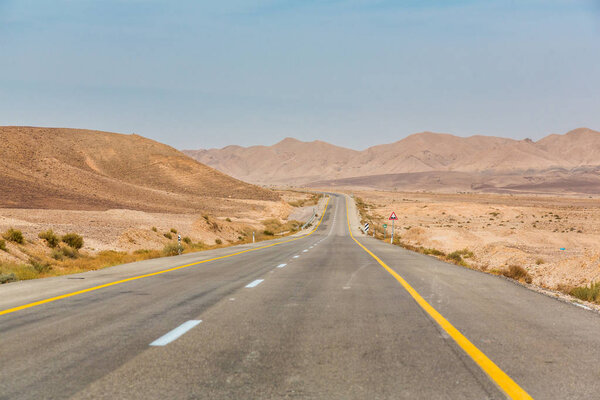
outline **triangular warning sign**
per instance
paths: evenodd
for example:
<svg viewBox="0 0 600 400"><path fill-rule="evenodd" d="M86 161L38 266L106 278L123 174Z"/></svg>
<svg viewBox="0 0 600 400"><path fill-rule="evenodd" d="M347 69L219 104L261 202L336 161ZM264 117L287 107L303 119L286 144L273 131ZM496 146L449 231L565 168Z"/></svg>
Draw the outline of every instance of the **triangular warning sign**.
<svg viewBox="0 0 600 400"><path fill-rule="evenodd" d="M398 220L398 218L395 213L396 212L392 212L392 213L389 218L389 220Z"/></svg>

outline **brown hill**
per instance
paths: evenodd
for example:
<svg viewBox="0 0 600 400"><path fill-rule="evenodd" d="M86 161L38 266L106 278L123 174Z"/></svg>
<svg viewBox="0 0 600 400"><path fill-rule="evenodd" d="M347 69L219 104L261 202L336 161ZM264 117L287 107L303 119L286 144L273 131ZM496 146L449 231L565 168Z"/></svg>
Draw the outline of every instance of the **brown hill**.
<svg viewBox="0 0 600 400"><path fill-rule="evenodd" d="M597 169L600 164L600 133L586 128L580 128L563 135L550 135L536 142L527 139L522 140L485 136L459 137L447 134L425 132L412 135L394 143L374 146L362 151L355 151L319 142L300 142L294 139L287 139L273 146L236 147L196 151L183 151L198 160L245 181L265 184L272 183L279 184L335 186L365 186L373 188L386 188L397 185L400 189L457 190L517 191L582 192L596 193L599 187Z"/></svg>
<svg viewBox="0 0 600 400"><path fill-rule="evenodd" d="M357 156L360 152L336 146L320 141L304 142L291 138L287 138L272 146L254 146L246 148L238 146L229 146L222 149L202 150L183 150L184 153L231 176L250 182L264 184L285 184L292 183L299 184L321 179L324 175L331 178L344 177L343 170L352 159Z"/></svg>
<svg viewBox="0 0 600 400"><path fill-rule="evenodd" d="M56 128L0 127L0 207L74 209L98 209L121 208L149 211L184 212L203 209L215 198L274 200L278 198L273 192L239 181L189 158L171 147L137 135L127 135L96 131Z"/></svg>

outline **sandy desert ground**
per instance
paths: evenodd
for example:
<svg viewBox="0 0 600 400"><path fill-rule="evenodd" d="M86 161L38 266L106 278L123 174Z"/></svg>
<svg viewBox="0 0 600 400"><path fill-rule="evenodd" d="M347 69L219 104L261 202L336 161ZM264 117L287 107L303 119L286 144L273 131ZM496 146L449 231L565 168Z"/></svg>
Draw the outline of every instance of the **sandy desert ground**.
<svg viewBox="0 0 600 400"><path fill-rule="evenodd" d="M38 238L38 233L51 229L58 235L73 232L83 236L85 244L82 250L90 255L106 250L125 252L133 252L137 250L159 250L176 238L178 234L171 233L172 240L164 236L174 230L183 237L189 237L193 243L202 243L210 247L220 242L224 245L249 239L248 232L256 231L258 238L271 225L280 223L282 228L289 222L309 216L313 208L310 193L287 191L279 193L281 200L275 201L226 199L219 204L213 204L208 213L157 213L123 209L114 209L103 211L58 210L5 208L0 208L0 232L4 232L11 228L21 230L26 240L25 246L6 241L7 251L0 251L0 262L26 262L32 253L46 252L50 251L42 239Z"/></svg>
<svg viewBox="0 0 600 400"><path fill-rule="evenodd" d="M379 230L383 222L388 223L387 233L388 237L392 226L387 219L392 211L397 212L396 232L402 243L412 246L439 250L447 254L465 249L473 253L469 258L469 252L464 261L471 267L490 272L498 273L513 265L521 266L530 274L533 284L541 287L565 291L569 288L587 285L600 280L600 200L591 198L544 197L508 195L407 193L374 191L353 191L354 196L361 199L367 204L366 211Z"/></svg>

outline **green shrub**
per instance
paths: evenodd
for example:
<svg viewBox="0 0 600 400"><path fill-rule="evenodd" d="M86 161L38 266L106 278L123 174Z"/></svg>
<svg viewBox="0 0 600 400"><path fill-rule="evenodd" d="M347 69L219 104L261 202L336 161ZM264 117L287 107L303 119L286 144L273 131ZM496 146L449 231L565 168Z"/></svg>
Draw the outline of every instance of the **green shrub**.
<svg viewBox="0 0 600 400"><path fill-rule="evenodd" d="M523 268L519 266L515 265L510 265L507 270L502 271L502 275L521 282L530 283L532 282L532 279L528 272Z"/></svg>
<svg viewBox="0 0 600 400"><path fill-rule="evenodd" d="M458 263L462 262L462 257L459 251L455 251L447 255L447 258Z"/></svg>
<svg viewBox="0 0 600 400"><path fill-rule="evenodd" d="M182 239L186 244L190 245L192 242L191 238L187 236L186 236Z"/></svg>
<svg viewBox="0 0 600 400"><path fill-rule="evenodd" d="M578 287L571 289L570 294L573 296L585 301L596 302L600 301L600 282L596 282L584 287Z"/></svg>
<svg viewBox="0 0 600 400"><path fill-rule="evenodd" d="M0 274L0 284L2 284L17 281L17 279L14 273L8 273L6 274Z"/></svg>
<svg viewBox="0 0 600 400"><path fill-rule="evenodd" d="M264 234L268 236L274 236L274 232L273 232L269 230L264 230L263 233Z"/></svg>
<svg viewBox="0 0 600 400"><path fill-rule="evenodd" d="M162 253L166 256L173 256L178 255L180 250L180 246L177 243L173 242L172 243L168 243L163 249Z"/></svg>
<svg viewBox="0 0 600 400"><path fill-rule="evenodd" d="M8 251L6 245L6 241L4 239L0 239L0 250L7 252Z"/></svg>
<svg viewBox="0 0 600 400"><path fill-rule="evenodd" d="M174 228L171 228L170 231L171 233L176 234L179 232Z"/></svg>
<svg viewBox="0 0 600 400"><path fill-rule="evenodd" d="M83 237L75 233L66 233L68 234L63 235L61 239L62 241L72 248L76 250L81 249L83 246L84 242Z"/></svg>
<svg viewBox="0 0 600 400"><path fill-rule="evenodd" d="M12 228L11 228L5 232L3 236L3 238L9 241L14 242L19 244L23 244L24 242L24 238L22 233L20 230L16 230Z"/></svg>
<svg viewBox="0 0 600 400"><path fill-rule="evenodd" d="M172 237L171 233L166 233L162 235L164 236L164 237L170 240L172 239Z"/></svg>
<svg viewBox="0 0 600 400"><path fill-rule="evenodd" d="M217 245L221 245L222 244L222 240L220 239L216 239L215 242Z"/></svg>
<svg viewBox="0 0 600 400"><path fill-rule="evenodd" d="M46 240L48 247L53 248L54 248L59 244L60 240L58 236L51 229L44 232L39 233L38 236L41 239Z"/></svg>
<svg viewBox="0 0 600 400"><path fill-rule="evenodd" d="M157 227L154 226L150 229L154 232L157 232Z"/></svg>

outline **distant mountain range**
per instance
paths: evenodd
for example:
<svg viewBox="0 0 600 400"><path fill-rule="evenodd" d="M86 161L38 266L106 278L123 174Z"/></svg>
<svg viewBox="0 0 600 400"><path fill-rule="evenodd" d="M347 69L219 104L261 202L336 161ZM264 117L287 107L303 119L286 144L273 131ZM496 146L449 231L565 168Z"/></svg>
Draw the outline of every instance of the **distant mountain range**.
<svg viewBox="0 0 600 400"><path fill-rule="evenodd" d="M452 135L428 132L414 134L394 143L374 146L362 151L348 149L320 141L306 142L288 138L272 146L254 146L250 147L230 146L220 149L198 150L183 150L185 154L218 170L241 180L257 184L332 187L358 187L380 189L413 190L555 193L600 193L600 132L585 128L579 128L562 135L553 134L535 142L529 139L519 140L481 135L464 138Z"/></svg>

